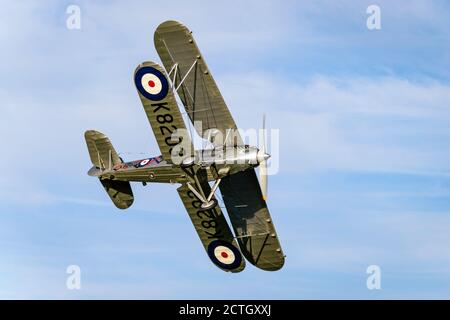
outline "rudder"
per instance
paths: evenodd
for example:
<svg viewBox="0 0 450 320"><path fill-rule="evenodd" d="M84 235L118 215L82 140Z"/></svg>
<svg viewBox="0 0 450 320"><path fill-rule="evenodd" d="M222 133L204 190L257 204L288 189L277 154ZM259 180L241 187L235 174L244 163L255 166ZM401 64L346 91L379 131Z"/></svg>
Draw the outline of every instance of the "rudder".
<svg viewBox="0 0 450 320"><path fill-rule="evenodd" d="M85 132L85 137L91 161L95 167L102 169L111 169L113 166L122 162L121 158L118 155L108 137L102 133L98 131L93 130L89 130Z"/></svg>

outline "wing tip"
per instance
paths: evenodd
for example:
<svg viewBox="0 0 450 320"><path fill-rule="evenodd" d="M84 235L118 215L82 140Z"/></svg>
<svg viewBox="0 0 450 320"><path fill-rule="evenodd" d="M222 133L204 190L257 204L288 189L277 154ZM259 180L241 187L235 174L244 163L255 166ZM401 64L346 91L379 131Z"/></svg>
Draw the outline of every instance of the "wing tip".
<svg viewBox="0 0 450 320"><path fill-rule="evenodd" d="M136 77L137 72L141 69L145 67L152 67L156 69L163 74L166 79L168 80L166 71L162 65L156 62L149 60L148 60L140 63L139 63L135 69L133 77Z"/></svg>
<svg viewBox="0 0 450 320"><path fill-rule="evenodd" d="M283 268L283 267L285 263L285 257L284 255L280 257L279 261L278 261L274 264L270 264L272 265L265 267L267 266L262 267L257 265L255 265L259 268L265 271L277 271Z"/></svg>
<svg viewBox="0 0 450 320"><path fill-rule="evenodd" d="M90 130L86 130L84 134L85 138L96 136L104 136L104 134L99 131L92 129L88 129Z"/></svg>
<svg viewBox="0 0 450 320"><path fill-rule="evenodd" d="M166 20L159 24L157 28L156 29L155 33L159 30L163 28L176 26L180 26L186 28L187 28L184 24L176 20Z"/></svg>
<svg viewBox="0 0 450 320"><path fill-rule="evenodd" d="M175 20L167 20L157 25L159 26L155 29L154 36L154 44L158 52L158 40L159 42L162 35L164 33L171 29L178 29L186 31L190 33L191 33L190 29L187 26L180 22ZM173 31L175 30L170 30Z"/></svg>

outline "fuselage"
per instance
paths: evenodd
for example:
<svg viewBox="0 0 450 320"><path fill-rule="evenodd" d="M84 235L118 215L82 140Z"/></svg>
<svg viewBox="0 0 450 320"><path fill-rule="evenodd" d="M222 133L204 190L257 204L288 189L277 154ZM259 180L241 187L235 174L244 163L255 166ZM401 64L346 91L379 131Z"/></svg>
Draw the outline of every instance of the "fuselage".
<svg viewBox="0 0 450 320"><path fill-rule="evenodd" d="M166 161L161 155L156 157L141 159L117 164L108 168L101 169L94 166L89 170L88 174L103 179L142 182L175 183L185 183L188 179L187 175L184 169L178 164ZM211 181L215 179L209 168L213 165L217 170L226 169L227 174L232 174L258 166L262 159L257 148L245 145L247 146L225 147L211 149L197 150L194 157L194 164L206 169L208 173L208 180Z"/></svg>

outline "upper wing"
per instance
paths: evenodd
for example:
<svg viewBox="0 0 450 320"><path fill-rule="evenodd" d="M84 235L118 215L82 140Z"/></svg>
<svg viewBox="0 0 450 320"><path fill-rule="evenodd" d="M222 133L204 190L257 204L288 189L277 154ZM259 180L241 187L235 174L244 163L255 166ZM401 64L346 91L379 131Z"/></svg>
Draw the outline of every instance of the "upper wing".
<svg viewBox="0 0 450 320"><path fill-rule="evenodd" d="M242 271L245 267L245 262L226 220L219 206L208 210L204 210L200 208L201 203L187 186L185 183L177 190L184 205L198 234L203 245L209 257L215 265L225 271L238 272ZM204 169L199 169L201 170L198 174L199 181L202 187L201 193L208 194L211 189L206 178L206 173Z"/></svg>
<svg viewBox="0 0 450 320"><path fill-rule="evenodd" d="M249 262L262 269L272 271L280 269L284 263L284 255L277 236L276 231L265 201L263 200L261 190L254 169L251 169L235 174L223 178L220 187L221 193L242 252Z"/></svg>
<svg viewBox="0 0 450 320"><path fill-rule="evenodd" d="M201 130L197 125L196 128L199 136L204 137L204 132L209 129L216 129L220 131L225 139L228 129L237 129L236 125L212 76L190 32L187 27L176 21L166 21L158 26L154 35L154 39L155 47L161 59L164 66L168 72L172 71L171 77L175 76L174 86L177 87L182 83L178 91L179 95L192 122L197 121L201 121L202 126ZM242 140L237 130L234 130L233 135L235 136L234 145L243 145ZM177 68L173 67L177 64Z"/></svg>
<svg viewBox="0 0 450 320"><path fill-rule="evenodd" d="M136 68L134 76L134 81L148 119L152 128L164 160L169 163L173 162L172 154L183 157L183 150L189 149L193 153L192 143L187 133L186 127L172 91L165 75L162 67L153 62L144 62ZM185 133L180 137L173 139L172 135L176 130L179 134L181 130Z"/></svg>

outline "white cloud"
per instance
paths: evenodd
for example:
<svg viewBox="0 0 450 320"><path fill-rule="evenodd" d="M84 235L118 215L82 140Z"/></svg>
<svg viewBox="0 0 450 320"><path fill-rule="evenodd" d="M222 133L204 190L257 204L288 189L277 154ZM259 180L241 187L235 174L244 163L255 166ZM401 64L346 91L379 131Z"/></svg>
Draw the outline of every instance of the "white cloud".
<svg viewBox="0 0 450 320"><path fill-rule="evenodd" d="M449 116L450 86L429 80L421 83L416 83L400 78L363 78L359 77L341 78L318 76L305 83L294 83L276 76L258 73L259 74L229 74L221 76L219 80L238 125L245 127L259 126L259 116L266 112L269 128L280 128L282 155L280 160L282 168L286 172L310 170L323 170L412 171L444 171L450 169L446 159L450 153L444 145L436 147L435 142L450 139Z"/></svg>

